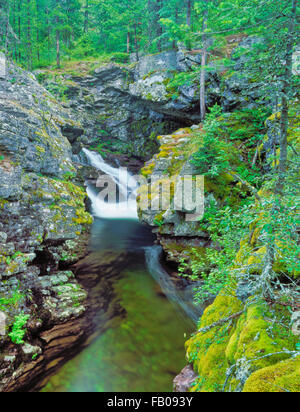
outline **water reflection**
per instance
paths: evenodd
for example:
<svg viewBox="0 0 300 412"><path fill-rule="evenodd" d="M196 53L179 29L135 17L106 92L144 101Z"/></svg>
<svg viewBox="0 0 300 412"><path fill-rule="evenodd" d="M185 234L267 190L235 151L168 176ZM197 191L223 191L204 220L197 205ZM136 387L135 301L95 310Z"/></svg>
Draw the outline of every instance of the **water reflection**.
<svg viewBox="0 0 300 412"><path fill-rule="evenodd" d="M91 234L91 240L90 247L92 251L96 251L100 249L124 250L131 251L153 245L155 238L150 229L147 227L134 220L116 219L105 219L95 218Z"/></svg>

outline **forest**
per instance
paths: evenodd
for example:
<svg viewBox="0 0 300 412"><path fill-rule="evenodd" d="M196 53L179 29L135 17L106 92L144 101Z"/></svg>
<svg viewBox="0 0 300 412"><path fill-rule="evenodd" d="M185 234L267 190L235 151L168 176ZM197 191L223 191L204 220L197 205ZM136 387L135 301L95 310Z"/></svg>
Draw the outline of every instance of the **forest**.
<svg viewBox="0 0 300 412"><path fill-rule="evenodd" d="M78 59L86 57L95 57L102 54L118 53L117 58L126 62L130 53L135 53L138 59L139 53L155 53L178 47L178 42L190 47L200 47L205 39L209 48L211 36L224 43L224 37L242 32L248 34L265 35L274 48L281 43L288 24L288 17L285 12L288 1L265 1L255 0L251 2L239 0L183 0L122 0L117 2L108 0L1 0L1 41L3 49L10 54L14 60L28 69L43 67L56 61L59 66L61 59ZM275 37L270 34L276 33Z"/></svg>

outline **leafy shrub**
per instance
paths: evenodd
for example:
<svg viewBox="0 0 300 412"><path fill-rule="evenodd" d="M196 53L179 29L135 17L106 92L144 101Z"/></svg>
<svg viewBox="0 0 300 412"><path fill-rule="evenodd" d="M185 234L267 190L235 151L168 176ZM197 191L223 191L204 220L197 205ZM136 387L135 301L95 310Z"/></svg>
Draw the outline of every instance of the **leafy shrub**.
<svg viewBox="0 0 300 412"><path fill-rule="evenodd" d="M15 321L12 327L12 331L9 335L9 336L11 340L14 344L20 345L24 343L24 337L26 333L26 331L25 327L30 316L23 313L21 313L15 317Z"/></svg>
<svg viewBox="0 0 300 412"><path fill-rule="evenodd" d="M240 241L249 232L249 226L253 219L255 214L251 200L243 205L239 210L234 210L230 207L226 207L219 209L217 203L211 202L206 208L203 220L201 223L201 229L205 230L210 236L213 244L218 247L207 248L205 255L198 253L196 248L190 264L182 261L179 270L183 276L186 276L194 280L201 278L203 282L196 290L195 298L197 303L201 303L212 297L212 295L217 295L226 285L229 281L231 273L231 268L240 245Z"/></svg>
<svg viewBox="0 0 300 412"><path fill-rule="evenodd" d="M259 142L261 142L265 134L264 120L266 119L266 112L262 110L252 111L251 113L247 110L236 112L232 114L223 114L221 106L215 105L207 115L204 125L204 133L199 134L198 138L199 142L199 149L193 156L191 161L196 167L198 173L212 178L216 178L224 173L233 172L251 184L259 184L259 170L256 166L251 164L256 149Z"/></svg>
<svg viewBox="0 0 300 412"><path fill-rule="evenodd" d="M115 53L113 53L111 57L111 61L118 63L125 64L129 62L129 55L127 53L117 52Z"/></svg>

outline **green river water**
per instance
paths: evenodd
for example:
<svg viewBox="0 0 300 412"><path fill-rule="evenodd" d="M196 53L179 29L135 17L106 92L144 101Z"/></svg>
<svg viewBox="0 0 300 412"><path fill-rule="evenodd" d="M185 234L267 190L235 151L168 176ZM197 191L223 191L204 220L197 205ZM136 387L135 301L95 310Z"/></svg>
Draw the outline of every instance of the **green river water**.
<svg viewBox="0 0 300 412"><path fill-rule="evenodd" d="M161 392L172 391L172 382L174 378L186 364L184 346L186 338L194 328L193 324L176 303L170 302L149 272L146 265L143 261L137 260L137 262L128 266L114 285L115 292L121 305L126 311L127 315L123 318L117 318L111 327L98 337L78 355L63 366L48 382L42 391L49 392Z"/></svg>

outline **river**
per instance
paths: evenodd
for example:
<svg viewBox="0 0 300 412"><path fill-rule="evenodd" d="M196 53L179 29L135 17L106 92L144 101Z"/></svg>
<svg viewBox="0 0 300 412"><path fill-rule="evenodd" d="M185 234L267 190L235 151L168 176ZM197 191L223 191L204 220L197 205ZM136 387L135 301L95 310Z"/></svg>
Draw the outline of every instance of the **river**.
<svg viewBox="0 0 300 412"><path fill-rule="evenodd" d="M149 228L141 225L137 219L136 204L132 196L136 189L133 183L129 190L132 199L118 207L121 201L116 204L109 204L98 198L94 187L88 186L88 193L92 203L92 209L95 219L91 232L90 255L101 256L100 250L130 251L130 262L124 266L113 285L114 292L125 314L115 317L109 328L99 335L84 349L51 376L41 391L49 392L167 392L172 390L172 382L174 378L186 364L185 357L184 342L193 330L202 308L195 307L192 302L193 288L183 280L174 281L161 262L161 248L155 245L153 236ZM100 155L86 151L91 164L98 169L110 175L116 181L122 193L127 177L123 172L119 177L117 170L106 164Z"/></svg>

